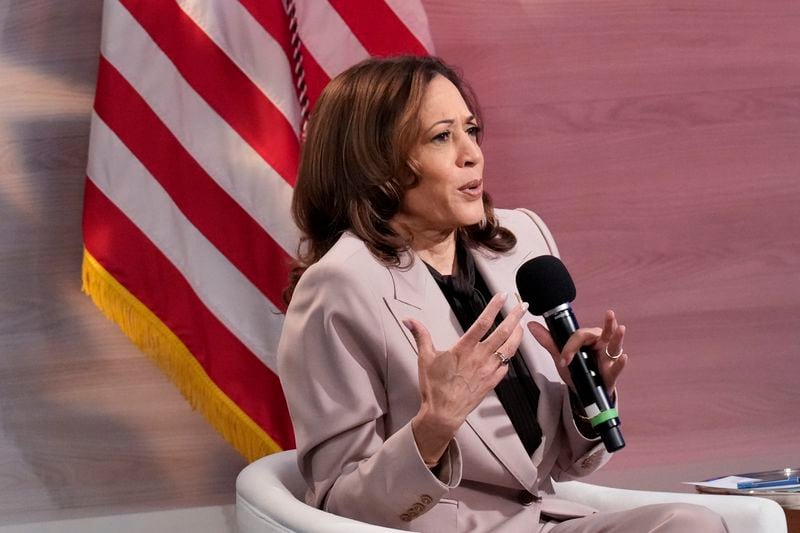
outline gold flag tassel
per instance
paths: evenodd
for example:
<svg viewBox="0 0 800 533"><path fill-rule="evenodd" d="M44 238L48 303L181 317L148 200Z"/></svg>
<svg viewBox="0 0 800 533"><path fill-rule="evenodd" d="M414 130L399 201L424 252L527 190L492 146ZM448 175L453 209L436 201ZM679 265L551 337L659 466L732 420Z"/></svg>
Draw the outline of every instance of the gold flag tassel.
<svg viewBox="0 0 800 533"><path fill-rule="evenodd" d="M88 251L84 249L82 268L82 289L111 321L115 322L129 339L155 362L177 387L192 407L200 411L213 427L242 455L250 461L281 450L280 446L216 385L184 344L165 324L110 274Z"/></svg>

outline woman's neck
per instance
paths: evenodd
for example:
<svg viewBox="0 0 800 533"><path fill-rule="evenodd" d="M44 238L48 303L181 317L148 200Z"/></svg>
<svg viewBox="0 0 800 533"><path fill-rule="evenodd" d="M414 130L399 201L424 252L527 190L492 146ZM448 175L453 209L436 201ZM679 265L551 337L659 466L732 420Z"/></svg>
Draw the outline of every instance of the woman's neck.
<svg viewBox="0 0 800 533"><path fill-rule="evenodd" d="M438 240L428 239L424 239L416 234L412 242L411 247L423 261L432 267L442 275L452 275L456 269L456 245L455 232L452 232L444 238Z"/></svg>
<svg viewBox="0 0 800 533"><path fill-rule="evenodd" d="M456 268L456 230L443 231L436 229L427 229L415 228L410 224L401 222L395 225L395 229L410 237L410 247L421 259L434 268L442 275L452 275Z"/></svg>

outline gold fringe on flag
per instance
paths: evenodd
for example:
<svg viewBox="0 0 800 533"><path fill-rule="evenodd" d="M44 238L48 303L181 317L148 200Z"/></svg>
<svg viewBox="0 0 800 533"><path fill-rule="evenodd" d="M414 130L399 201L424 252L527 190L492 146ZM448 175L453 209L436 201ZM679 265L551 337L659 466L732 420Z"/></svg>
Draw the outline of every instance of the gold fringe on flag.
<svg viewBox="0 0 800 533"><path fill-rule="evenodd" d="M189 350L171 330L143 304L111 275L85 248L82 266L82 289L108 318L117 324L136 346L149 356L174 383L193 408L199 410L209 422L242 456L251 461L281 450L275 441L231 400L208 376Z"/></svg>

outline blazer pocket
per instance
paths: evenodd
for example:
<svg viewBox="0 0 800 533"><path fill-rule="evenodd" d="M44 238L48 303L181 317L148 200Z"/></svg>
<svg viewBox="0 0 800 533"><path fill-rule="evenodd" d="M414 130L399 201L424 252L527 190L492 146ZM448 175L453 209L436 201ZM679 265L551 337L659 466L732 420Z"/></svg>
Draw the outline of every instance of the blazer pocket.
<svg viewBox="0 0 800 533"><path fill-rule="evenodd" d="M596 509L579 503L552 497L548 496L544 496L541 501L540 508L541 515L560 521L563 520L582 517L597 513Z"/></svg>

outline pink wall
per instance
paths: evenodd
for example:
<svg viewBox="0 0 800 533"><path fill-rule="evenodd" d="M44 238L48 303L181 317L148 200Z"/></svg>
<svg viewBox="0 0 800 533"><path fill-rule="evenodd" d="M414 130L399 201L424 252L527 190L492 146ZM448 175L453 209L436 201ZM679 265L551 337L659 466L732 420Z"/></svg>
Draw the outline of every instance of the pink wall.
<svg viewBox="0 0 800 533"><path fill-rule="evenodd" d="M621 388L622 418L629 446L594 481L629 486L681 490L677 482L722 474L800 465L800 433L795 394L800 363L800 87L800 3L786 0L759 4L737 0L702 1L431 1L426 2L438 54L461 67L480 97L486 117L487 185L499 207L526 206L541 214L554 233L578 287L577 312L587 326L598 321L606 307L614 308L629 328L627 347L632 358Z"/></svg>
<svg viewBox="0 0 800 533"><path fill-rule="evenodd" d="M800 220L794 205L800 200L800 8L796 0L751 1L733 0L536 0L425 0L439 53L463 68L482 98L487 116L488 178L499 206L530 206L546 217L579 287L578 313L587 324L597 319L606 305L615 307L630 326L628 344L632 359L621 389L623 422L629 446L593 481L677 490L681 480L800 463L800 438L795 411L800 337ZM233 502L233 479L245 463L179 395L177 389L80 292L81 204L100 29L100 1L29 0L0 11L0 276L0 524Z"/></svg>

